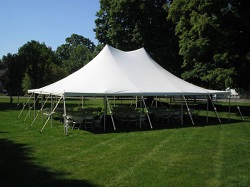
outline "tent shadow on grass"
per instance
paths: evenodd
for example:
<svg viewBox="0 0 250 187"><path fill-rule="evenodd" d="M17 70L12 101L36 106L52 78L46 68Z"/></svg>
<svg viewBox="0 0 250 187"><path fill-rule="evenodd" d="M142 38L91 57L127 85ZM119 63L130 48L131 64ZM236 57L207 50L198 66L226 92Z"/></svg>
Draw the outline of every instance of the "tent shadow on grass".
<svg viewBox="0 0 250 187"><path fill-rule="evenodd" d="M1 180L0 185L3 187L14 187L19 186L32 187L36 186L37 187L51 186L56 187L62 187L71 186L78 187L87 186L91 187L98 186L88 181L82 180L75 180L63 179L63 177L68 174L64 172L53 172L46 168L33 163L33 159L29 156L32 151L26 144L21 144L5 139L0 139L0 148L1 152L0 157L1 172L0 179Z"/></svg>
<svg viewBox="0 0 250 187"><path fill-rule="evenodd" d="M152 122L153 128L154 129L151 129L149 124L147 121L146 124L142 125L142 128L137 127L133 126L132 127L124 126L119 126L119 124L116 124L116 130L113 129L112 122L110 116L108 116L106 128L106 130L101 129L87 130L95 134L117 133L131 132L142 131L149 131L156 130L171 129L186 128L201 127L217 125L226 125L240 123L242 122L239 115L239 119L231 119L228 122L228 118L219 118L221 119L221 123L219 122L217 117L209 117L209 121L210 122L206 123L206 116L200 116L196 119L194 119L194 126L192 123L189 117L190 116L185 116L184 119L184 123L182 126L179 121L179 123L173 123L173 122L162 124L158 122Z"/></svg>

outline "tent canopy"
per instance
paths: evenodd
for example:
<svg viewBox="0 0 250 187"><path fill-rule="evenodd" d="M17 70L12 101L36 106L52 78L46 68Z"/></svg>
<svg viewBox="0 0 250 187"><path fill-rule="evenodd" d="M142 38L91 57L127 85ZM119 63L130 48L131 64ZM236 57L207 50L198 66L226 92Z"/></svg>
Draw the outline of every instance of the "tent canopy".
<svg viewBox="0 0 250 187"><path fill-rule="evenodd" d="M127 52L116 49L108 45L107 44L98 55L86 65L72 74L56 82L44 87L37 89L28 90L29 93L44 94L48 94L62 96L112 96L134 96L138 95L149 96L153 96L194 95L228 94L231 92L223 91L211 90L200 87L187 82L175 76L163 68L150 57L143 47L137 50Z"/></svg>

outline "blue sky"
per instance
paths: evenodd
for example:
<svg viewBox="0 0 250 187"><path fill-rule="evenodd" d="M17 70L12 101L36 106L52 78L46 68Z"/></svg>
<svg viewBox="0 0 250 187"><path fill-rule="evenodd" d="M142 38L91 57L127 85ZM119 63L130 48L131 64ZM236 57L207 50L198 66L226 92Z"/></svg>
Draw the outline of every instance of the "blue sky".
<svg viewBox="0 0 250 187"><path fill-rule="evenodd" d="M54 50L59 46L65 43L65 39L73 34L78 34L88 38L96 44L95 34L93 30L95 26L96 12L100 9L99 0L0 0L0 59L9 52L13 54L18 52L18 48L20 47L29 41L34 40L38 41L41 43L43 42Z"/></svg>

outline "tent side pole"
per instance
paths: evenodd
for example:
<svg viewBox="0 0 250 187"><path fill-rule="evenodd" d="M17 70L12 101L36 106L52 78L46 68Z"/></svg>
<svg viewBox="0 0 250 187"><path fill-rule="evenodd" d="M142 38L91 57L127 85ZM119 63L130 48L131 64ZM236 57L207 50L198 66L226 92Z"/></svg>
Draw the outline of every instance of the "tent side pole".
<svg viewBox="0 0 250 187"><path fill-rule="evenodd" d="M25 121L28 116L29 115L30 118L31 116L31 108L30 101L29 99L28 105L29 111L27 117L26 115Z"/></svg>
<svg viewBox="0 0 250 187"><path fill-rule="evenodd" d="M108 98L107 96L107 103L110 114L113 126L113 127L116 132L116 128L115 124L112 113L111 109Z"/></svg>
<svg viewBox="0 0 250 187"><path fill-rule="evenodd" d="M136 97L136 109L138 107L137 102L138 102L137 95Z"/></svg>
<svg viewBox="0 0 250 187"><path fill-rule="evenodd" d="M29 112L28 113L23 121L24 123L28 117L31 117L31 110L34 106L34 119L35 117L35 113L36 115L35 108L35 104L37 101L37 100L39 97L37 97L35 101L34 99L34 103L33 106L30 107L30 101L28 104L29 108ZM37 95L39 96L41 94Z"/></svg>
<svg viewBox="0 0 250 187"><path fill-rule="evenodd" d="M184 95L182 95L181 102L181 125L183 125L183 103Z"/></svg>
<svg viewBox="0 0 250 187"><path fill-rule="evenodd" d="M230 117L231 113L231 96L230 94L228 101L229 109L228 116L228 120L230 123L230 119L231 115Z"/></svg>
<svg viewBox="0 0 250 187"><path fill-rule="evenodd" d="M107 112L107 100L105 95L104 97L104 101L103 99L104 105L104 130L106 130L106 126Z"/></svg>
<svg viewBox="0 0 250 187"><path fill-rule="evenodd" d="M207 96L207 114L206 121L208 124L208 118L209 120L208 115L209 103L209 96Z"/></svg>
<svg viewBox="0 0 250 187"><path fill-rule="evenodd" d="M21 111L17 117L17 121L23 112L27 104L30 100L33 95L33 93L32 93L27 100L26 103L23 103L23 107Z"/></svg>
<svg viewBox="0 0 250 187"><path fill-rule="evenodd" d="M45 101L41 107L41 108L37 113L34 119L30 125L30 127L33 125L37 118L41 110L42 111L43 111L43 107L44 107L49 97L45 100Z"/></svg>
<svg viewBox="0 0 250 187"><path fill-rule="evenodd" d="M143 97L142 95L142 100L144 105L144 109L145 108L148 119L151 129L153 128L152 125L148 112L145 102L144 98Z"/></svg>
<svg viewBox="0 0 250 187"><path fill-rule="evenodd" d="M65 99L65 95L63 95L63 108L64 112L63 116L64 122L64 132L66 135L67 137L68 133L68 128L67 119L66 106Z"/></svg>
<svg viewBox="0 0 250 187"><path fill-rule="evenodd" d="M190 107L189 109L188 104L184 95L183 94L183 98L185 102L187 109L189 115L192 123L194 126L194 123L192 115L190 111Z"/></svg>
<svg viewBox="0 0 250 187"><path fill-rule="evenodd" d="M141 129L142 121L142 95L140 98L140 127Z"/></svg>
<svg viewBox="0 0 250 187"><path fill-rule="evenodd" d="M39 96L38 94L37 99L35 94L34 93L34 106L33 104L34 108L34 119L36 115L36 101Z"/></svg>
<svg viewBox="0 0 250 187"><path fill-rule="evenodd" d="M50 119L51 125L52 128L52 117L53 103L53 96L51 94L51 113L50 117L51 121Z"/></svg>
<svg viewBox="0 0 250 187"><path fill-rule="evenodd" d="M52 111L49 115L49 116L44 125L40 131L40 134L44 128L50 119L50 118L54 112L57 107L63 96L61 96L57 103Z"/></svg>
<svg viewBox="0 0 250 187"><path fill-rule="evenodd" d="M237 103L237 108L242 120L243 122L244 120L244 119L239 106L238 105ZM234 98L235 103L236 103L236 99Z"/></svg>
<svg viewBox="0 0 250 187"><path fill-rule="evenodd" d="M215 107L210 95L209 94L209 98L211 102L214 109L216 115L220 123L221 123L221 121L217 112L217 111L216 107Z"/></svg>
<svg viewBox="0 0 250 187"><path fill-rule="evenodd" d="M41 112L41 116L43 120L43 109L44 103L43 99L44 95L42 95L41 102L41 110L40 108ZM46 100L47 100L47 99L46 98Z"/></svg>

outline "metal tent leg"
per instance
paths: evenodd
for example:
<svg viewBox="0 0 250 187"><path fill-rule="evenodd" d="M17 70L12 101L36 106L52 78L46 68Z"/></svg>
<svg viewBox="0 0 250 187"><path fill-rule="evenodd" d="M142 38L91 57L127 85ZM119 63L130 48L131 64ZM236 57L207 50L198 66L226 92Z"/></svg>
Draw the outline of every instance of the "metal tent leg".
<svg viewBox="0 0 250 187"><path fill-rule="evenodd" d="M217 112L217 111L216 107L215 107L210 95L209 94L209 98L211 102L214 109L216 115L220 123L221 123L221 121Z"/></svg>
<svg viewBox="0 0 250 187"><path fill-rule="evenodd" d="M153 128L152 125L151 120L149 116L148 111L146 106L145 101L142 95L142 100L145 108L146 110L146 112L148 119L151 129Z"/></svg>
<svg viewBox="0 0 250 187"><path fill-rule="evenodd" d="M26 103L23 104L23 107L21 111L17 117L17 121L23 112L27 104L30 100L33 95L33 92L27 100Z"/></svg>
<svg viewBox="0 0 250 187"><path fill-rule="evenodd" d="M116 127L115 124L112 113L110 105L107 97L106 96L107 103L111 117L112 122L114 130L116 131Z"/></svg>
<svg viewBox="0 0 250 187"><path fill-rule="evenodd" d="M183 98L185 102L187 109L189 115L192 123L194 126L194 122L192 116L192 115L188 106L185 96L183 94Z"/></svg>
<svg viewBox="0 0 250 187"><path fill-rule="evenodd" d="M50 118L54 112L61 100L63 96L61 96L57 103L52 111L49 115L49 116L46 121L41 130L40 129L40 134L48 122Z"/></svg>
<svg viewBox="0 0 250 187"><path fill-rule="evenodd" d="M30 125L30 127L33 125L37 118L39 114L43 109L43 108L45 105L49 97L47 97L47 98L41 107L41 108L37 113L33 121Z"/></svg>

